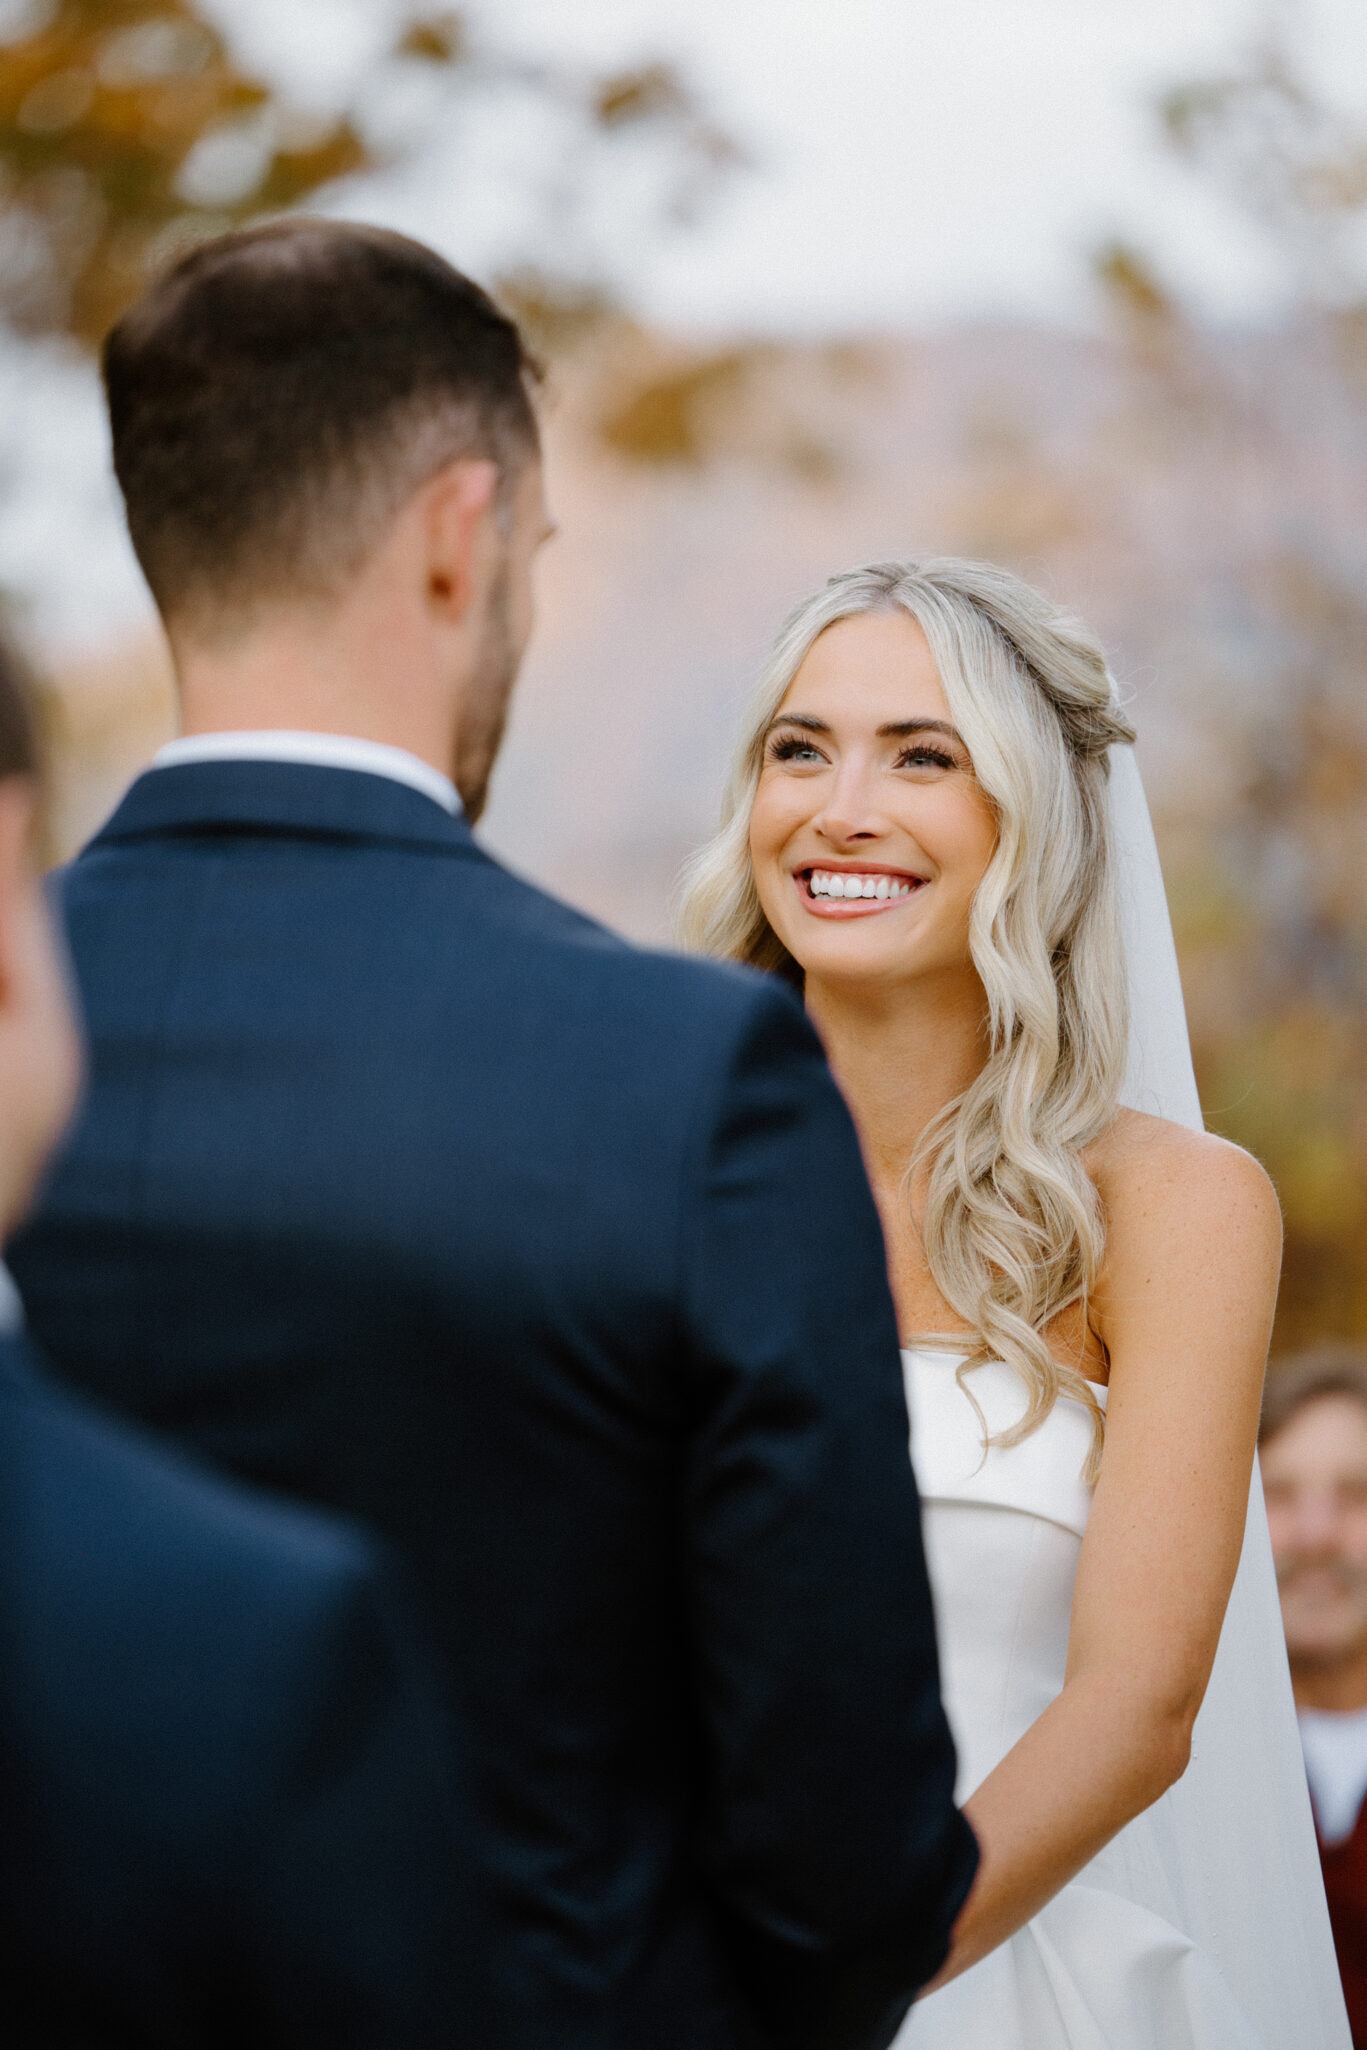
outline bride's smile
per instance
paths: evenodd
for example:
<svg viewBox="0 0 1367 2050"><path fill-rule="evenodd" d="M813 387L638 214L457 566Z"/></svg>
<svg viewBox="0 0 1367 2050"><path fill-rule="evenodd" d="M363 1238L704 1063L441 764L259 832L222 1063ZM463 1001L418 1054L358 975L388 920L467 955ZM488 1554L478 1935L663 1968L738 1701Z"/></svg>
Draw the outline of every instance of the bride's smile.
<svg viewBox="0 0 1367 2050"><path fill-rule="evenodd" d="M764 738L763 760L750 822L750 850L757 891L773 930L810 978L899 980L968 965L971 903L996 844L997 815L974 774L970 754L953 722L931 652L921 627L900 609L842 618L819 635L800 666Z"/></svg>
<svg viewBox="0 0 1367 2050"><path fill-rule="evenodd" d="M832 867L828 865L799 869L795 877L812 913L827 917L862 917L890 909L924 885L926 878L867 864L850 867Z"/></svg>

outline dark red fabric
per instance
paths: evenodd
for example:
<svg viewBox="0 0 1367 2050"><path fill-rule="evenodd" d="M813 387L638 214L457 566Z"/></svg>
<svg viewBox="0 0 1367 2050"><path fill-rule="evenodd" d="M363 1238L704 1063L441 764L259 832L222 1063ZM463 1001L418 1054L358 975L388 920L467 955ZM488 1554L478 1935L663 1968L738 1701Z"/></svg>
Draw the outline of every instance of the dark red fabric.
<svg viewBox="0 0 1367 2050"><path fill-rule="evenodd" d="M1332 1847L1320 1840L1319 1848L1330 1917L1355 2050L1367 2050L1367 1800L1360 1809L1351 1836Z"/></svg>

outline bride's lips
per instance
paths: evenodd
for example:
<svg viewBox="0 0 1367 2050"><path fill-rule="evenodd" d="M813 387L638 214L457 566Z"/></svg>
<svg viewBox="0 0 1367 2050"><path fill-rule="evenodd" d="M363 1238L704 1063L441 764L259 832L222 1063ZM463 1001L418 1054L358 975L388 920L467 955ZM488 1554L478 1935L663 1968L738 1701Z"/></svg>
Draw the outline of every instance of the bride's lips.
<svg viewBox="0 0 1367 2050"><path fill-rule="evenodd" d="M865 917L895 909L924 887L927 879L912 872L879 864L810 864L793 871L793 879L806 912L826 919L847 919ZM858 894L851 892L857 884Z"/></svg>

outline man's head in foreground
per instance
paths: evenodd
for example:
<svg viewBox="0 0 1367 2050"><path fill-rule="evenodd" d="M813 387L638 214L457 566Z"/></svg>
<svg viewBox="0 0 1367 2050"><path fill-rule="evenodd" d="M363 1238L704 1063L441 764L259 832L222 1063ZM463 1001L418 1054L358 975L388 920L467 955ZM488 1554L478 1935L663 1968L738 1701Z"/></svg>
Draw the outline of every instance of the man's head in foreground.
<svg viewBox="0 0 1367 2050"><path fill-rule="evenodd" d="M1260 1436L1261 1463L1293 1682L1301 1706L1335 1710L1367 1708L1367 1356L1346 1347L1322 1347L1292 1358L1269 1376Z"/></svg>
<svg viewBox="0 0 1367 2050"><path fill-rule="evenodd" d="M23 1216L40 1173L73 1108L80 1075L80 1052L62 965L34 858L33 834L37 795L37 762L33 723L14 656L0 643L0 1238L9 1233Z"/></svg>
<svg viewBox="0 0 1367 2050"><path fill-rule="evenodd" d="M547 528L532 388L535 372L515 326L478 287L421 244L372 226L298 217L228 235L193 251L157 282L106 339L103 364L115 458L133 544L165 623L176 663L186 732L272 728L341 732L406 748L453 777L471 819L479 816L532 617L531 563Z"/></svg>

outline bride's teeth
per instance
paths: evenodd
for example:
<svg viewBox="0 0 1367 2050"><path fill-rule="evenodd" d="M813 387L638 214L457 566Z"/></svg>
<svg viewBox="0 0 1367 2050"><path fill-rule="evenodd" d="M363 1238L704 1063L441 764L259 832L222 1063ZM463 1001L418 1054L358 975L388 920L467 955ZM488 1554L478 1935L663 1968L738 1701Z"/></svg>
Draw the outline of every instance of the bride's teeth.
<svg viewBox="0 0 1367 2050"><path fill-rule="evenodd" d="M810 873L809 886L811 896L835 899L852 899L859 898L880 900L904 898L910 894L914 884L909 881L880 876L846 874L814 870Z"/></svg>

